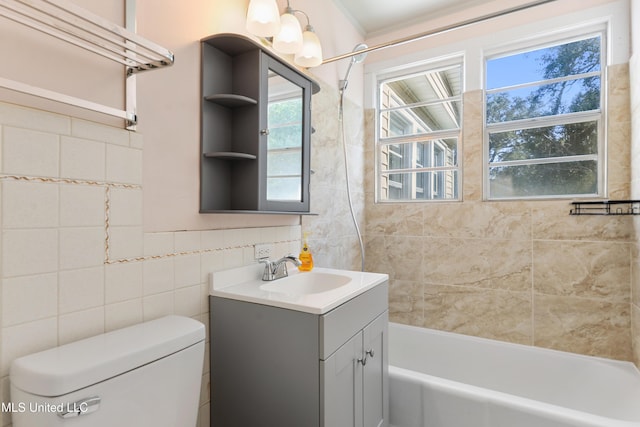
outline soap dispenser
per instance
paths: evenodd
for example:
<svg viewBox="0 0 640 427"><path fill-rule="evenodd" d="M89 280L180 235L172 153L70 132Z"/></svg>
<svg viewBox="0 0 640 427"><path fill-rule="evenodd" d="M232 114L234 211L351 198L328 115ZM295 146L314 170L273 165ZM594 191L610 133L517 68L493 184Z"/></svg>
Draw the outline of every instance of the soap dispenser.
<svg viewBox="0 0 640 427"><path fill-rule="evenodd" d="M299 255L299 259L302 264L298 267L299 271L305 272L306 271L311 271L313 268L313 258L308 246L307 239L308 234L306 231L303 236L303 246L301 251Z"/></svg>

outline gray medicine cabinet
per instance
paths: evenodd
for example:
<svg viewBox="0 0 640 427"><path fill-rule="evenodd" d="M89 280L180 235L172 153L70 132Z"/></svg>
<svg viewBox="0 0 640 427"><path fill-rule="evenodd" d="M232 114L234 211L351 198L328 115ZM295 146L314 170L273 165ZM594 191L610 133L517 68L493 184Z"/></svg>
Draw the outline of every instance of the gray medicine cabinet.
<svg viewBox="0 0 640 427"><path fill-rule="evenodd" d="M258 43L244 36L236 34L217 34L201 40L201 148L200 171L200 213L268 213L309 214L310 141L311 127L311 94L319 91L319 85L307 75L282 61Z"/></svg>

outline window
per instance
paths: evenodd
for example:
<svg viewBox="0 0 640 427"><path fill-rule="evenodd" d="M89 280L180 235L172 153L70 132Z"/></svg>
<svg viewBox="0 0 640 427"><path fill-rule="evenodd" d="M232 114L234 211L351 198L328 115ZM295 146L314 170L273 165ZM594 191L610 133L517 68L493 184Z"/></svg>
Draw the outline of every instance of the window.
<svg viewBox="0 0 640 427"><path fill-rule="evenodd" d="M388 79L379 79L377 150L377 201L408 201L457 200L459 196L458 144L460 133L461 111L462 65L458 62L454 65L429 69Z"/></svg>
<svg viewBox="0 0 640 427"><path fill-rule="evenodd" d="M486 64L485 138L487 155L486 188L489 199L594 196L603 194L603 145L602 94L603 34L596 34L534 49L488 58Z"/></svg>

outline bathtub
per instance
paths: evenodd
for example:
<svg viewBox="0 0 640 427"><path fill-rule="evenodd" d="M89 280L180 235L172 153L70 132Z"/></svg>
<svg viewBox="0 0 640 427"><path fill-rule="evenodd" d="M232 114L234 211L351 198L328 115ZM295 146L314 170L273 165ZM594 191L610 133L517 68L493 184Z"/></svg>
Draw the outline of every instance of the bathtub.
<svg viewBox="0 0 640 427"><path fill-rule="evenodd" d="M396 427L640 427L640 373L633 363L604 359L533 347L390 323L389 328L389 366L390 426Z"/></svg>

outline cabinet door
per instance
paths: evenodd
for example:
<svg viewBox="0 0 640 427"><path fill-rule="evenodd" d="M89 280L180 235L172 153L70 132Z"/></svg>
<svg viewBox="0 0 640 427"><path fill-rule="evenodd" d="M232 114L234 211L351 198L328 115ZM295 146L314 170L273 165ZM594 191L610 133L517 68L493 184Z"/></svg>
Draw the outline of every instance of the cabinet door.
<svg viewBox="0 0 640 427"><path fill-rule="evenodd" d="M324 400L321 412L324 416L321 425L325 427L362 427L363 423L362 414L362 365L357 361L362 355L362 331L348 341L328 358L321 362L321 373L324 379L323 383L324 387L321 394Z"/></svg>
<svg viewBox="0 0 640 427"><path fill-rule="evenodd" d="M387 353L388 325L388 314L386 310L363 330L363 354L366 354L366 363L363 368L363 399L364 427L388 427L388 367L387 363L388 357Z"/></svg>

